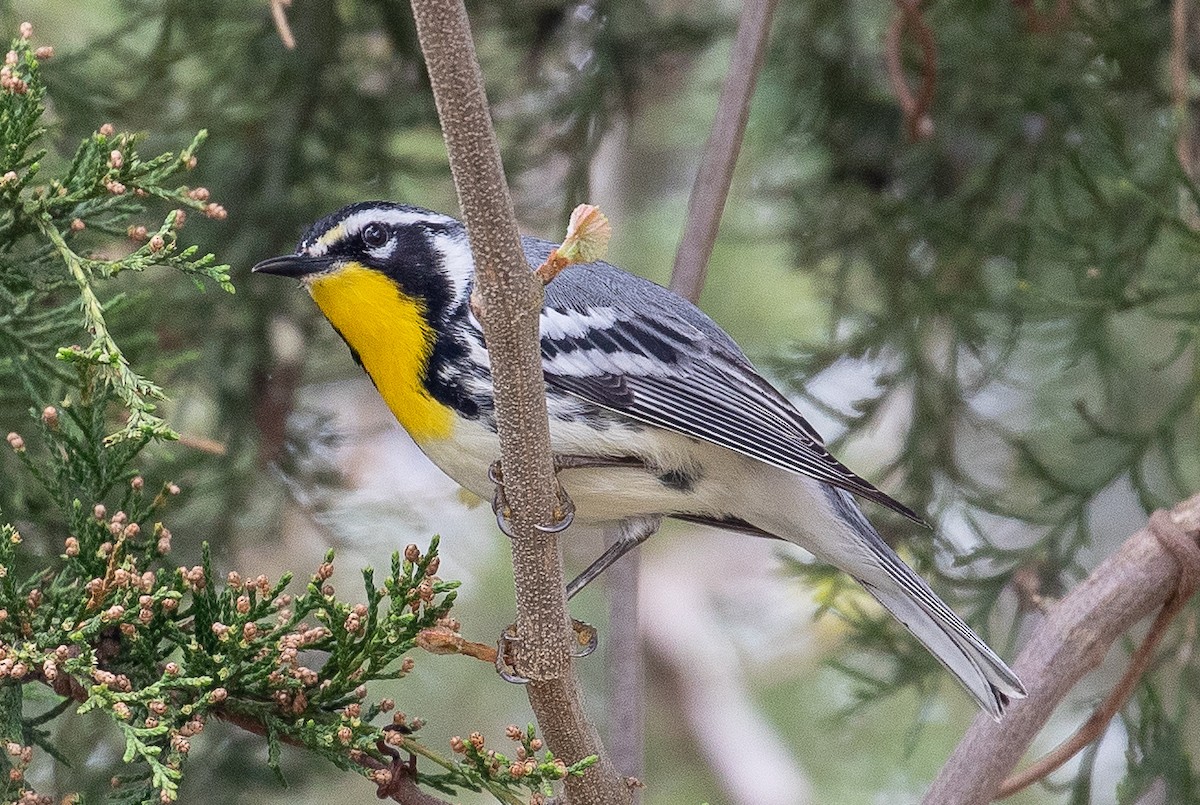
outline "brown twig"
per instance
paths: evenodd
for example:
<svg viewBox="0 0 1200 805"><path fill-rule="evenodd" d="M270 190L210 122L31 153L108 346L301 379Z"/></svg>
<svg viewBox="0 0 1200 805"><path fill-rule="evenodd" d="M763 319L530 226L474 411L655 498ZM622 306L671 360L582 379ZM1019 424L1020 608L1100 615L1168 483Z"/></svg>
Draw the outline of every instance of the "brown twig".
<svg viewBox="0 0 1200 805"><path fill-rule="evenodd" d="M1171 96L1179 127L1176 151L1180 165L1190 178L1193 174L1193 164L1192 123L1189 112L1190 102L1189 91L1188 48L1187 25L1191 3L1187 0L1173 0L1172 9L1172 32L1170 56Z"/></svg>
<svg viewBox="0 0 1200 805"><path fill-rule="evenodd" d="M1149 528L1180 565L1180 578L1174 594L1159 612L1150 630L1134 653L1122 678L1088 720L1068 739L1027 768L1007 778L1001 786L995 799L1003 799L1042 779L1060 767L1085 747L1102 736L1111 720L1125 705L1150 663L1158 646L1172 621L1195 593L1200 572L1200 546L1174 524L1165 512L1156 512L1151 519Z"/></svg>
<svg viewBox="0 0 1200 805"><path fill-rule="evenodd" d="M747 124L752 97L765 57L772 19L779 0L745 0L739 20L728 71L719 97L717 110L690 196L684 233L677 251L670 286L673 291L694 302L699 299Z"/></svg>
<svg viewBox="0 0 1200 805"><path fill-rule="evenodd" d="M543 285L547 285L569 265L599 261L605 256L612 233L611 225L599 207L589 204L579 204L572 211L566 234L562 244L552 250L545 260L534 272Z"/></svg>
<svg viewBox="0 0 1200 805"><path fill-rule="evenodd" d="M291 6L292 0L269 0L272 18L282 43L287 49L292 50L296 48L296 41L286 16L286 9Z"/></svg>
<svg viewBox="0 0 1200 805"><path fill-rule="evenodd" d="M936 87L937 65L936 43L931 30L922 16L923 0L895 0L897 12L889 25L885 41L885 60L888 78L901 109L906 134L911 141L919 141L931 137L935 131L930 111ZM921 50L919 91L915 95L905 75L902 54L903 37L908 31L916 40Z"/></svg>
<svg viewBox="0 0 1200 805"><path fill-rule="evenodd" d="M373 773L372 780L379 788L377 794L380 799L390 799L403 805L451 805L447 801L432 795L420 788L414 775L415 769L410 763L387 763L361 751L351 754L351 761ZM256 735L263 736L267 734L266 726L257 718L240 712L219 708L212 711L212 715L220 720L231 724ZM302 741L287 735L279 735L278 739L285 744L303 749L307 748ZM387 772L387 777L379 776L378 772Z"/></svg>
<svg viewBox="0 0 1200 805"><path fill-rule="evenodd" d="M215 456L224 456L227 452L227 446L223 443L207 437L197 436L186 434L180 434L178 440L179 444L186 447Z"/></svg>
<svg viewBox="0 0 1200 805"><path fill-rule="evenodd" d="M1154 645L1148 645L1190 593L1196 581L1192 574L1200 571L1200 546L1195 542L1200 531L1200 495L1196 495L1165 513L1156 513L1148 526L1131 537L1049 612L1013 666L1028 688L1028 698L1013 702L1001 721L978 717L943 768L923 801L929 805L970 805L991 801L1001 793L1005 779L1064 697L1084 675L1100 664L1116 639L1144 617L1162 607L1158 620L1113 696L1092 718L1098 721L1124 687L1131 687L1149 661Z"/></svg>
<svg viewBox="0 0 1200 805"><path fill-rule="evenodd" d="M277 460L286 443L288 418L295 404L297 393L303 377L303 361L301 355L287 355L274 358L264 357L263 364L254 366L251 383L254 396L253 419L259 435L257 454L257 462L260 467L265 467Z"/></svg>
<svg viewBox="0 0 1200 805"><path fill-rule="evenodd" d="M1022 566L1013 574L1012 583L1015 590L1023 607L1035 610L1044 615L1054 603L1042 594L1040 573L1038 565L1028 564Z"/></svg>
<svg viewBox="0 0 1200 805"><path fill-rule="evenodd" d="M495 646L469 641L448 627L440 626L420 631L416 639L417 646L428 652L441 655L450 654L459 654L477 659L490 664L495 665L497 658L497 650Z"/></svg>
<svg viewBox="0 0 1200 805"><path fill-rule="evenodd" d="M375 775L371 777L379 787L379 798L389 798L403 805L451 805L446 801L431 795L419 788L415 776L415 764L386 763L361 751L351 754L351 761L372 772L390 772L386 778ZM90 698L90 688L71 674L60 673L52 681L39 672L28 679L46 684L58 695L82 703ZM223 707L217 707L208 712L214 717L258 736L265 736L267 732L266 726L258 718ZM279 739L282 743L302 749L309 749L301 740L282 734ZM429 750L422 747L421 751L428 755Z"/></svg>
<svg viewBox="0 0 1200 805"><path fill-rule="evenodd" d="M566 609L561 596L551 593L553 572L562 567L555 538L537 532L536 524L552 522L557 495L551 455L538 336L542 291L524 259L465 10L459 0L414 0L412 5L475 262L477 292L483 314L482 322L491 360L506 493L512 510L513 546L518 602L518 631L523 641L521 674L534 679L559 677L568 665ZM545 641L534 637L561 633L562 640ZM521 441L512 437L518 432L527 437Z"/></svg>
<svg viewBox="0 0 1200 805"><path fill-rule="evenodd" d="M684 230L675 257L669 288L692 303L700 299L747 124L753 95L765 60L771 26L779 0L745 0L740 14L728 68L718 100L717 109L690 194ZM637 778L643 777L644 753L644 707L643 652L638 616L639 557L634 551L609 571L606 580L610 611L610 630L613 634L608 650L611 674L617 682L612 696L613 752L622 773ZM634 802L640 801L640 792L633 790Z"/></svg>
<svg viewBox="0 0 1200 805"><path fill-rule="evenodd" d="M639 621L639 589L640 563L635 550L605 571L604 582L609 608L609 627L605 642L606 661L610 676L609 691L609 746L614 764L621 775L640 779L644 777L645 720L644 647ZM608 528L604 534L606 547L621 534L619 528ZM641 790L631 789L631 798L635 804L641 801Z"/></svg>
<svg viewBox="0 0 1200 805"><path fill-rule="evenodd" d="M565 602L561 552L556 534L540 532L537 524L553 522L558 496L551 453L539 340L542 286L529 270L521 245L463 0L412 0L416 25L444 135L454 181L472 249L483 312L482 323L490 357L506 495L511 508L513 563L517 602L518 672L532 680L526 691L548 747L569 765L595 754L601 759L581 777L570 776L566 782L567 797L576 805L629 803L629 793L611 765L595 730L586 717L568 648L570 635Z"/></svg>

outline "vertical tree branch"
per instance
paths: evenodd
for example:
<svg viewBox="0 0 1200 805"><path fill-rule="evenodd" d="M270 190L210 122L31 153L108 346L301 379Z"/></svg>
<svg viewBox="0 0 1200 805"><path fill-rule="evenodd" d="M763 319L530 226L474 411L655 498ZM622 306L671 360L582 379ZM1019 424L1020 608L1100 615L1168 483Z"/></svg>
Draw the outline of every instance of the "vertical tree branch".
<svg viewBox="0 0 1200 805"><path fill-rule="evenodd" d="M684 234L677 252L670 288L691 301L697 301L704 284L708 262L712 252L747 122L754 90L765 56L772 19L779 0L745 0L732 50L730 67L720 94L717 111L690 197Z"/></svg>
<svg viewBox="0 0 1200 805"><path fill-rule="evenodd" d="M1192 132L1193 126L1189 110L1190 105L1188 57L1188 23L1190 3L1186 0L1173 0L1172 9L1172 33L1170 55L1171 97L1179 129L1176 145L1176 152L1181 166L1189 177L1193 177L1193 159Z"/></svg>
<svg viewBox="0 0 1200 805"><path fill-rule="evenodd" d="M552 462L539 342L539 317L542 304L542 286L533 276L523 254L463 0L411 0L419 39L425 58L449 156L451 168L476 265L476 280L483 306L482 322L489 350L506 491L512 509L514 578L516 589L520 672L534 681L527 686L530 702L549 747L568 764L594 754L601 758L583 777L567 779L567 794L574 803L628 803L628 792L604 753L595 730L584 715L580 690L571 664L560 546L555 535L538 532L536 525L551 522L558 492Z"/></svg>
<svg viewBox="0 0 1200 805"><path fill-rule="evenodd" d="M608 742L615 767L621 774L641 779L644 773L645 715L644 652L638 617L640 562L638 551L631 551L605 572L605 585L609 606L609 631L606 641L606 655L611 677L610 690L610 725ZM605 546L611 546L620 533L620 529L605 529ZM633 789L630 794L634 805L641 799L638 789Z"/></svg>
<svg viewBox="0 0 1200 805"><path fill-rule="evenodd" d="M476 264L476 280L484 305L484 326L491 359L507 497L512 506L514 567L516 581L522 673L536 680L562 676L568 664L566 609L561 592L561 562L555 538L538 533L535 524L551 522L555 491L540 355L537 346L541 290L525 261L506 184L463 4L451 0L415 0L412 4L447 146L452 171Z"/></svg>
<svg viewBox="0 0 1200 805"><path fill-rule="evenodd" d="M1117 638L1173 596L1181 580L1181 565L1149 525L1131 537L1047 614L1013 667L1027 686L1028 698L1014 702L999 722L981 713L953 753L923 800L928 805L976 805L994 800L1003 783L1055 709L1080 678L1100 664ZM1194 543L1200 531L1200 494L1174 507L1166 516Z"/></svg>
<svg viewBox="0 0 1200 805"><path fill-rule="evenodd" d="M740 16L728 71L718 101L718 106L691 193L684 231L677 252L669 288L692 302L699 301L747 123L752 96L765 58L771 24L778 0L745 0ZM612 700L612 743L614 759L621 772L641 779L644 765L644 698L643 652L638 620L638 590L640 562L636 551L609 570L606 579L610 611L609 665L614 681ZM635 789L634 802L641 800ZM606 541L616 535L607 533Z"/></svg>
<svg viewBox="0 0 1200 805"><path fill-rule="evenodd" d="M906 136L913 142L928 139L934 132L934 126L930 111L936 86L937 70L937 57L936 44L931 30L923 17L924 0L895 0L897 11L890 24L885 39L885 63L889 80L902 112ZM915 39L921 50L921 62L919 92L914 94L905 75L902 54L903 37L907 31Z"/></svg>

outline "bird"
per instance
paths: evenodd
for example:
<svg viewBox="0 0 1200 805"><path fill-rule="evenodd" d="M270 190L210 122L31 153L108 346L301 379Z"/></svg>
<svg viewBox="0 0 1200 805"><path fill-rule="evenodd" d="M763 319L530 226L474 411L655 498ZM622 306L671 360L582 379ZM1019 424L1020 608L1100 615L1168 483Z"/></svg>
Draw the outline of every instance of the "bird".
<svg viewBox="0 0 1200 805"><path fill-rule="evenodd" d="M661 286L602 261L567 266L546 286L540 318L540 342L552 449L577 522L620 526L620 538L566 588L570 598L614 561L655 532L663 518L674 518L791 542L851 576L931 652L983 710L998 720L1010 701L1026 696L1019 677L885 542L860 509L861 498L922 524L920 516L841 464L794 404L759 373L736 342L698 307ZM371 380L398 421L428 458L459 485L486 499L495 494L500 453L488 349L470 299L476 275L466 227L454 217L396 201L354 202L315 222L292 253L260 261L252 271L298 280ZM525 236L521 243L531 268L544 262L556 244Z"/></svg>

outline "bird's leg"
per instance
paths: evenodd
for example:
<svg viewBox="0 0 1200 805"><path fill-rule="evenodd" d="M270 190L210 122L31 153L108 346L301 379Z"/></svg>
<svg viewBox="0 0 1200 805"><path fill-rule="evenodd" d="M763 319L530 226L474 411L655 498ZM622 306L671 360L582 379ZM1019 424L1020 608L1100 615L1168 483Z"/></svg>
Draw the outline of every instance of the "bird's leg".
<svg viewBox="0 0 1200 805"><path fill-rule="evenodd" d="M643 542L658 531L662 520L662 516L642 516L624 520L620 525L621 531L617 538L598 558L566 586L566 598L570 599L622 556Z"/></svg>
<svg viewBox="0 0 1200 805"><path fill-rule="evenodd" d="M661 518L637 518L629 523L642 523L649 519L654 523L643 535L636 528L629 544L614 552L614 548L621 546L629 529L623 526L621 542L611 548L579 577L568 585L566 594L568 599L624 553L646 539L657 530ZM555 474L562 470L604 467L638 467L645 465L634 457L600 457L555 454L554 459ZM489 467L488 476L494 485L492 506L500 530L511 538L513 534L510 526L511 512L505 494L501 461L497 460ZM503 631L497 644L496 669L502 679L517 684L526 684L529 680L519 675L509 656L510 648L521 641L512 624ZM572 656L581 657L591 654L598 645L598 631L588 623L572 618L572 627L576 635L577 645L572 651ZM556 522L548 526L538 525L538 530L548 533L557 533L570 525L574 515L574 506L563 487L559 483L559 507L555 510Z"/></svg>
<svg viewBox="0 0 1200 805"><path fill-rule="evenodd" d="M644 466L640 460L632 457L599 457L576 455L557 455L553 457L555 474L565 469L572 469L625 466L630 467ZM511 509L508 504L504 485L501 461L497 460L490 465L488 472L489 479L494 485L492 504L498 527L506 536L512 537L511 520ZM544 533L558 533L569 527L573 520L575 511L573 502L561 484L558 483L558 502L553 513L553 523L535 525L536 529Z"/></svg>

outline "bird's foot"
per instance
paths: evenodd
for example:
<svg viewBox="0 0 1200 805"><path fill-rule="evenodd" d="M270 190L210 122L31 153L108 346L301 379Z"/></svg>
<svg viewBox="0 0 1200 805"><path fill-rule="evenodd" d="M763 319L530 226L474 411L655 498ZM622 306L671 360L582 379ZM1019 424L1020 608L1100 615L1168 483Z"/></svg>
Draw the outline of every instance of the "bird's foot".
<svg viewBox="0 0 1200 805"><path fill-rule="evenodd" d="M488 472L488 478L494 485L492 504L498 528L511 539L514 535L511 521L512 512L507 500L505 489L501 462L497 460L490 465ZM543 533L558 533L569 527L574 519L575 507L573 502L562 485L556 481L557 487L557 501L553 510L551 523L534 525L535 529ZM556 459L555 472L565 467L560 467Z"/></svg>
<svg viewBox="0 0 1200 805"><path fill-rule="evenodd" d="M528 684L531 680L519 674L510 653L514 645L520 643L520 638L516 633L516 627L513 623L501 633L497 645L495 665L498 674L503 680L515 684ZM594 652L598 645L598 630L591 624L572 618L571 624L574 635L574 643L571 650L572 657L578 658L585 657Z"/></svg>
<svg viewBox="0 0 1200 805"><path fill-rule="evenodd" d="M598 645L599 634L597 629L589 623L572 618L572 627L575 634L576 645L572 652L572 657L579 658L587 656L594 652Z"/></svg>
<svg viewBox="0 0 1200 805"><path fill-rule="evenodd" d="M520 638L516 633L516 624L511 624L502 631L498 639L495 666L498 675L506 682L521 685L528 684L531 680L517 673L515 664L509 655L512 645L520 642Z"/></svg>

